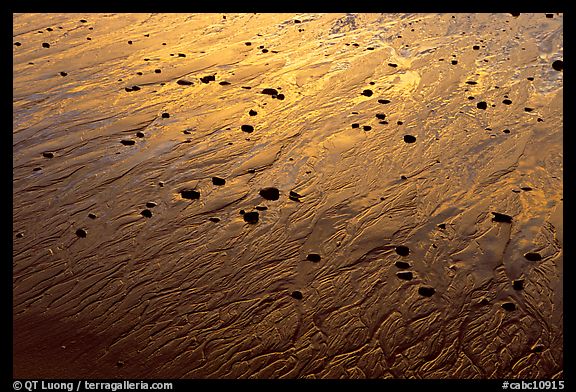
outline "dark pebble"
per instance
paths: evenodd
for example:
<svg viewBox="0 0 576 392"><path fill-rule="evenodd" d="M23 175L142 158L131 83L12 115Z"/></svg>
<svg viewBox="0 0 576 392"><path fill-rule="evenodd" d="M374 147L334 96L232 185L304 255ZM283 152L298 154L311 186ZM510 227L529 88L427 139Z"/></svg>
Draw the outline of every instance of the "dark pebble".
<svg viewBox="0 0 576 392"><path fill-rule="evenodd" d="M527 80L532 81L534 80L534 77L527 77Z"/></svg>
<svg viewBox="0 0 576 392"><path fill-rule="evenodd" d="M553 18L553 14L549 13L547 13L545 14L546 18Z"/></svg>
<svg viewBox="0 0 576 392"><path fill-rule="evenodd" d="M290 191L289 194L290 197L298 198L302 198L303 196L294 191Z"/></svg>
<svg viewBox="0 0 576 392"><path fill-rule="evenodd" d="M536 353L540 353L544 351L545 347L544 345L540 344L535 344L531 349L532 351Z"/></svg>
<svg viewBox="0 0 576 392"><path fill-rule="evenodd" d="M477 103L477 108L479 109L486 110L487 106L487 103L483 101Z"/></svg>
<svg viewBox="0 0 576 392"><path fill-rule="evenodd" d="M166 112L162 113L161 117L164 118L169 118L170 116L170 114Z"/></svg>
<svg viewBox="0 0 576 392"><path fill-rule="evenodd" d="M562 71L563 69L563 61L561 60L557 60L552 63L552 68L557 71Z"/></svg>
<svg viewBox="0 0 576 392"><path fill-rule="evenodd" d="M375 115L376 117L377 118L381 120L384 120L386 118L386 114L379 114L381 113Z"/></svg>
<svg viewBox="0 0 576 392"><path fill-rule="evenodd" d="M68 75L66 72L60 72L59 74L64 77Z"/></svg>
<svg viewBox="0 0 576 392"><path fill-rule="evenodd" d="M251 46L253 44L250 42L245 42L246 47L247 46Z"/></svg>
<svg viewBox="0 0 576 392"><path fill-rule="evenodd" d="M451 63L453 65L457 65L458 63L458 61L456 60L452 60Z"/></svg>
<svg viewBox="0 0 576 392"><path fill-rule="evenodd" d="M404 137L403 138L406 143L414 143L416 141L416 137L411 135L404 135Z"/></svg>
<svg viewBox="0 0 576 392"><path fill-rule="evenodd" d="M268 49L262 49L262 53L267 53L268 51Z"/></svg>
<svg viewBox="0 0 576 392"><path fill-rule="evenodd" d="M402 125L403 123L403 121L397 121L397 125Z"/></svg>
<svg viewBox="0 0 576 392"><path fill-rule="evenodd" d="M432 287L426 286L422 286L418 288L418 293L423 296L427 297L431 297L435 292L435 289Z"/></svg>
<svg viewBox="0 0 576 392"><path fill-rule="evenodd" d="M354 123L350 126L352 126L352 128L359 128L360 126L360 124L358 123Z"/></svg>
<svg viewBox="0 0 576 392"><path fill-rule="evenodd" d="M400 269L405 269L410 268L410 263L403 261L400 260L395 262L395 266Z"/></svg>
<svg viewBox="0 0 576 392"><path fill-rule="evenodd" d="M259 195L265 199L274 201L279 199L279 191L277 188L273 187L264 187L266 188L262 188L259 192Z"/></svg>
<svg viewBox="0 0 576 392"><path fill-rule="evenodd" d="M23 238L24 236L24 234L20 232L16 234L16 238Z"/></svg>
<svg viewBox="0 0 576 392"><path fill-rule="evenodd" d="M43 157L48 158L52 158L54 157L54 153L50 152L43 152Z"/></svg>
<svg viewBox="0 0 576 392"><path fill-rule="evenodd" d="M135 144L135 141L133 140L128 139L124 139L119 142L126 146L133 145Z"/></svg>
<svg viewBox="0 0 576 392"><path fill-rule="evenodd" d="M474 81L467 81L466 84L472 85L476 85L478 83Z"/></svg>
<svg viewBox="0 0 576 392"><path fill-rule="evenodd" d="M391 102L390 100L384 99L380 99L379 98L378 103L383 104L387 104Z"/></svg>
<svg viewBox="0 0 576 392"><path fill-rule="evenodd" d="M383 124L384 125L388 124L388 121L379 121L379 124Z"/></svg>
<svg viewBox="0 0 576 392"><path fill-rule="evenodd" d="M157 206L157 203L153 202L147 202L146 205L147 208L153 208Z"/></svg>
<svg viewBox="0 0 576 392"><path fill-rule="evenodd" d="M510 302L506 302L501 305L501 306L504 310L508 311L512 311L516 310L516 305L514 303Z"/></svg>
<svg viewBox="0 0 576 392"><path fill-rule="evenodd" d="M409 248L408 247L403 245L398 245L400 246L396 246L395 250L398 255L403 256L408 256L410 252Z"/></svg>
<svg viewBox="0 0 576 392"><path fill-rule="evenodd" d="M39 171L43 169L40 167L36 167L32 169L34 170L32 171Z"/></svg>
<svg viewBox="0 0 576 392"><path fill-rule="evenodd" d="M279 100L283 100L285 99L285 95L281 93L279 94L278 94L276 98Z"/></svg>
<svg viewBox="0 0 576 392"><path fill-rule="evenodd" d="M239 212L239 214L244 215L245 213L245 212L242 208Z"/></svg>
<svg viewBox="0 0 576 392"><path fill-rule="evenodd" d="M508 129L506 129L502 131L505 133L508 134L510 133L510 130Z"/></svg>
<svg viewBox="0 0 576 392"><path fill-rule="evenodd" d="M143 74L142 72L137 72L136 74L140 76L144 75Z"/></svg>
<svg viewBox="0 0 576 392"><path fill-rule="evenodd" d="M130 46L131 44L132 46L133 42L132 40L128 40L127 42Z"/></svg>
<svg viewBox="0 0 576 392"><path fill-rule="evenodd" d="M369 97L373 95L373 94L372 90L368 89L366 89L362 92L361 96L362 95Z"/></svg>
<svg viewBox="0 0 576 392"><path fill-rule="evenodd" d="M255 110L251 110L247 113L251 116L253 116L257 115L257 112Z"/></svg>
<svg viewBox="0 0 576 392"><path fill-rule="evenodd" d="M266 88L261 91L262 94L273 95L278 95L278 91L276 89L272 88Z"/></svg>
<svg viewBox="0 0 576 392"><path fill-rule="evenodd" d="M209 75L200 78L201 81L206 84L210 82L211 81L215 81L216 79L214 75Z"/></svg>
<svg viewBox="0 0 576 392"><path fill-rule="evenodd" d="M249 86L242 86L243 89L248 89L248 90L252 88Z"/></svg>
<svg viewBox="0 0 576 392"><path fill-rule="evenodd" d="M296 20L295 18L294 23L301 23L301 21L297 19Z"/></svg>
<svg viewBox="0 0 576 392"><path fill-rule="evenodd" d="M542 122L545 121L541 118L538 118L537 121L538 122Z"/></svg>
<svg viewBox="0 0 576 392"><path fill-rule="evenodd" d="M291 297L295 298L293 299L302 300L303 298L303 294L299 291L294 291L291 293Z"/></svg>
<svg viewBox="0 0 576 392"><path fill-rule="evenodd" d="M476 98L473 96L469 96L468 98L469 100L473 100Z"/></svg>
<svg viewBox="0 0 576 392"><path fill-rule="evenodd" d="M388 63L388 66L395 68L397 67L397 64L393 63Z"/></svg>
<svg viewBox="0 0 576 392"><path fill-rule="evenodd" d="M215 185L220 186L225 185L226 182L225 179L218 177L212 177L212 181L213 185Z"/></svg>
<svg viewBox="0 0 576 392"><path fill-rule="evenodd" d="M87 231L85 229L81 228L80 228L76 230L76 235L81 238L85 238L87 235Z"/></svg>
<svg viewBox="0 0 576 392"><path fill-rule="evenodd" d="M513 285L514 290L516 290L518 291L523 289L524 287L524 280L522 279L517 279L515 280L514 280L512 285Z"/></svg>
<svg viewBox="0 0 576 392"><path fill-rule="evenodd" d="M473 48L473 50L479 50L480 48L480 46L476 45L474 45Z"/></svg>
<svg viewBox="0 0 576 392"><path fill-rule="evenodd" d="M216 217L212 217L208 219L211 220L209 221L216 223L220 221L220 218Z"/></svg>
<svg viewBox="0 0 576 392"><path fill-rule="evenodd" d="M88 218L92 219L96 219L97 217L97 215L93 213L89 213L88 216Z"/></svg>
<svg viewBox="0 0 576 392"><path fill-rule="evenodd" d="M181 198L190 199L198 199L200 198L200 194L198 191L189 189L187 189L180 191Z"/></svg>
<svg viewBox="0 0 576 392"><path fill-rule="evenodd" d="M139 91L141 88L138 86L132 86L131 91Z"/></svg>
<svg viewBox="0 0 576 392"><path fill-rule="evenodd" d="M540 261L542 260L542 256L539 253L535 252L529 252L525 254L524 255L524 256L527 260L532 261Z"/></svg>
<svg viewBox="0 0 576 392"><path fill-rule="evenodd" d="M254 128L253 126L249 125L242 125L241 128L242 131L245 132L249 133L253 132Z"/></svg>
<svg viewBox="0 0 576 392"><path fill-rule="evenodd" d="M447 229L446 228L446 224L444 223L440 223L442 224L438 224L438 227L443 230Z"/></svg>
<svg viewBox="0 0 576 392"><path fill-rule="evenodd" d="M524 191L530 191L534 189L530 187L529 187L521 187L520 189Z"/></svg>
<svg viewBox="0 0 576 392"><path fill-rule="evenodd" d="M225 85L230 85L231 83L227 81L223 81L219 82L219 84L224 86Z"/></svg>
<svg viewBox="0 0 576 392"><path fill-rule="evenodd" d="M176 82L179 85L188 86L193 84L193 82L187 80L181 79Z"/></svg>
<svg viewBox="0 0 576 392"><path fill-rule="evenodd" d="M123 367L125 364L125 362L120 360L118 360L116 365L118 366L116 367Z"/></svg>
<svg viewBox="0 0 576 392"><path fill-rule="evenodd" d="M508 105L512 104L512 101L508 99L505 99L501 102L504 104Z"/></svg>
<svg viewBox="0 0 576 392"><path fill-rule="evenodd" d="M257 223L259 219L259 213L256 211L252 211L250 212L246 212L243 214L243 218L245 222L252 224Z"/></svg>
<svg viewBox="0 0 576 392"><path fill-rule="evenodd" d="M372 127L368 125L364 125L363 128L364 131L369 131L373 128Z"/></svg>
<svg viewBox="0 0 576 392"><path fill-rule="evenodd" d="M150 218L152 217L152 212L148 209L144 209L146 210L141 211L141 215L145 217Z"/></svg>
<svg viewBox="0 0 576 392"><path fill-rule="evenodd" d="M493 222L512 223L512 216L507 215L505 214L494 212L491 213L494 215L492 219Z"/></svg>
<svg viewBox="0 0 576 392"><path fill-rule="evenodd" d="M182 53L178 53L178 57L186 57L186 55Z"/></svg>
<svg viewBox="0 0 576 392"><path fill-rule="evenodd" d="M83 19L81 19L80 22L83 23L87 23L87 20Z"/></svg>
<svg viewBox="0 0 576 392"><path fill-rule="evenodd" d="M406 280L412 280L413 278L413 273L410 271L399 271L401 272L397 272L396 275L399 279Z"/></svg>
<svg viewBox="0 0 576 392"><path fill-rule="evenodd" d="M250 174L253 174L257 171L254 169L249 169L246 171Z"/></svg>
<svg viewBox="0 0 576 392"><path fill-rule="evenodd" d="M42 47L46 48L50 48L50 44L48 43L42 43Z"/></svg>
<svg viewBox="0 0 576 392"><path fill-rule="evenodd" d="M268 209L268 207L264 206L256 206L255 209L259 211L264 211Z"/></svg>
<svg viewBox="0 0 576 392"><path fill-rule="evenodd" d="M319 262L321 260L321 256L320 255L315 253L312 253L307 255L307 260L313 262Z"/></svg>
<svg viewBox="0 0 576 392"><path fill-rule="evenodd" d="M408 179L407 178L405 175L401 175L401 179L404 180Z"/></svg>
<svg viewBox="0 0 576 392"><path fill-rule="evenodd" d="M526 112L532 112L534 109L533 108L525 107L524 110Z"/></svg>
<svg viewBox="0 0 576 392"><path fill-rule="evenodd" d="M136 133L136 136L139 138L143 138L145 135L143 132L139 131Z"/></svg>
<svg viewBox="0 0 576 392"><path fill-rule="evenodd" d="M17 46L21 46L21 43L19 42L15 42L14 45Z"/></svg>

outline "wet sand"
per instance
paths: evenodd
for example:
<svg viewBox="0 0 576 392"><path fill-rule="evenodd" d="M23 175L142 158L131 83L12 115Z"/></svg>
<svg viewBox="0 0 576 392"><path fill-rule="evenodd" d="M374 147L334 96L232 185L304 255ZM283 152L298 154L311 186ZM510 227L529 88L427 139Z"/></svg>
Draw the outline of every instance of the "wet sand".
<svg viewBox="0 0 576 392"><path fill-rule="evenodd" d="M563 182L563 18L562 14L170 14L14 14L13 41L13 376L26 378L563 378Z"/></svg>

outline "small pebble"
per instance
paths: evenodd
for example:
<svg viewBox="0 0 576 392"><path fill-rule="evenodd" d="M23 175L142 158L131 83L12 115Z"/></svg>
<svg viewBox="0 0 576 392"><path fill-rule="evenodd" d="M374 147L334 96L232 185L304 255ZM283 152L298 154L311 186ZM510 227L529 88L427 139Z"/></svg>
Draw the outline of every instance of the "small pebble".
<svg viewBox="0 0 576 392"><path fill-rule="evenodd" d="M146 210L141 211L141 215L145 217L150 218L152 217L152 212L148 209L144 209Z"/></svg>
<svg viewBox="0 0 576 392"><path fill-rule="evenodd" d="M435 292L435 289L431 287L427 286L422 286L418 288L418 293L423 296L427 297L431 297Z"/></svg>
<svg viewBox="0 0 576 392"><path fill-rule="evenodd" d="M321 260L321 256L320 255L315 253L312 253L307 255L307 260L310 261L315 262L319 262Z"/></svg>
<svg viewBox="0 0 576 392"><path fill-rule="evenodd" d="M408 256L410 252L409 248L408 247L403 245L398 245L400 246L396 246L395 249L396 253L401 256Z"/></svg>
<svg viewBox="0 0 576 392"><path fill-rule="evenodd" d="M524 255L524 256L527 260L532 261L540 261L542 260L542 256L539 253L535 252L529 252L525 254Z"/></svg>
<svg viewBox="0 0 576 392"><path fill-rule="evenodd" d="M291 294L291 295L294 299L301 300L303 299L303 294L299 291L293 291Z"/></svg>
<svg viewBox="0 0 576 392"><path fill-rule="evenodd" d="M213 185L220 186L225 185L226 182L225 179L218 177L212 177L212 181Z"/></svg>
<svg viewBox="0 0 576 392"><path fill-rule="evenodd" d="M76 235L81 238L85 238L87 235L87 231L85 229L81 228L80 228L76 230Z"/></svg>
<svg viewBox="0 0 576 392"><path fill-rule="evenodd" d="M257 223L259 220L259 213L256 211L252 211L250 212L246 212L243 214L243 218L245 222L252 224Z"/></svg>

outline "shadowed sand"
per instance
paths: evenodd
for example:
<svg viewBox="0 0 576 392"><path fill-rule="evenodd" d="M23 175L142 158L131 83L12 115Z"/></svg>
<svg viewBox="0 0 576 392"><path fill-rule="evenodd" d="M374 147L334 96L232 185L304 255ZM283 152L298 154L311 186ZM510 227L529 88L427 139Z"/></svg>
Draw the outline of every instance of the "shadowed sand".
<svg viewBox="0 0 576 392"><path fill-rule="evenodd" d="M13 37L13 252L14 378L36 378L561 378L563 374L562 330L563 16L559 14L331 14L14 14Z"/></svg>

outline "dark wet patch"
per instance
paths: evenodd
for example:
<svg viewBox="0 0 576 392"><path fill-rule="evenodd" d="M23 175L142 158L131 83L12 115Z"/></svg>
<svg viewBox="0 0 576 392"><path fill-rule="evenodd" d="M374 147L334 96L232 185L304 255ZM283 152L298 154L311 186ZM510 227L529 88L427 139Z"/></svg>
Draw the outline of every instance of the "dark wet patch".
<svg viewBox="0 0 576 392"><path fill-rule="evenodd" d="M373 95L373 91L369 89L365 89L361 94L362 95L369 97Z"/></svg>
<svg viewBox="0 0 576 392"><path fill-rule="evenodd" d="M520 291L518 290L523 290L524 286L524 280L522 279L515 279L517 280L513 280L512 285L514 290Z"/></svg>
<svg viewBox="0 0 576 392"><path fill-rule="evenodd" d="M387 104L391 102L390 100L384 99L380 99L379 98L378 103L383 104Z"/></svg>
<svg viewBox="0 0 576 392"><path fill-rule="evenodd" d="M279 199L279 191L277 188L273 187L264 187L266 188L262 188L259 192L259 195L265 199L274 201Z"/></svg>
<svg viewBox="0 0 576 392"><path fill-rule="evenodd" d="M194 199L199 199L200 197L200 192L199 192L195 190L187 189L185 189L180 191L181 198L193 200Z"/></svg>
<svg viewBox="0 0 576 392"><path fill-rule="evenodd" d="M399 65L396 64L394 63L388 63L388 66L395 68Z"/></svg>
<svg viewBox="0 0 576 392"><path fill-rule="evenodd" d="M76 230L76 235L81 238L85 238L87 235L87 231L85 229L81 228L80 228Z"/></svg>
<svg viewBox="0 0 576 392"><path fill-rule="evenodd" d="M216 79L214 75L209 75L200 78L201 82L207 84L211 81L215 81Z"/></svg>
<svg viewBox="0 0 576 392"><path fill-rule="evenodd" d="M145 209L140 213L143 217L150 218L152 217L152 213L149 209Z"/></svg>
<svg viewBox="0 0 576 392"><path fill-rule="evenodd" d="M245 132L250 133L254 131L254 127L250 125L242 125L241 128L242 131Z"/></svg>
<svg viewBox="0 0 576 392"><path fill-rule="evenodd" d="M273 95L278 95L278 91L276 89L272 88L264 88L261 92L262 94Z"/></svg>
<svg viewBox="0 0 576 392"><path fill-rule="evenodd" d="M318 262L322 259L321 258L320 254L312 253L311 253L307 255L307 260L313 262Z"/></svg>
<svg viewBox="0 0 576 392"><path fill-rule="evenodd" d="M400 245L395 247L395 250L397 254L404 257L409 255L410 251L408 247L403 245Z"/></svg>
<svg viewBox="0 0 576 392"><path fill-rule="evenodd" d="M170 116L170 114L166 112L162 113L161 117L164 118L169 118Z"/></svg>
<svg viewBox="0 0 576 392"><path fill-rule="evenodd" d="M119 142L122 144L126 146L134 145L135 143L135 141L130 139L123 139Z"/></svg>
<svg viewBox="0 0 576 392"><path fill-rule="evenodd" d="M526 112L531 112L535 109L529 107L525 107L524 110Z"/></svg>
<svg viewBox="0 0 576 392"><path fill-rule="evenodd" d="M208 219L210 220L210 221L215 223L220 222L220 218L216 217L212 217Z"/></svg>
<svg viewBox="0 0 576 392"><path fill-rule="evenodd" d="M478 102L477 105L476 105L478 109L486 110L487 108L487 103L484 101L480 101L482 102Z"/></svg>
<svg viewBox="0 0 576 392"><path fill-rule="evenodd" d="M350 126L353 128L359 128L360 126L360 124L358 123L354 123Z"/></svg>
<svg viewBox="0 0 576 392"><path fill-rule="evenodd" d="M369 131L373 128L372 127L368 125L364 125L363 128L364 131Z"/></svg>
<svg viewBox="0 0 576 392"><path fill-rule="evenodd" d="M529 252L525 254L524 255L524 256L527 260L532 261L540 261L542 260L542 256L539 253L535 252Z"/></svg>
<svg viewBox="0 0 576 392"><path fill-rule="evenodd" d="M62 75L64 77L68 75L66 72L63 71L59 73L61 77Z"/></svg>
<svg viewBox="0 0 576 392"><path fill-rule="evenodd" d="M416 141L416 137L412 135L404 135L403 140L407 143L414 143Z"/></svg>
<svg viewBox="0 0 576 392"><path fill-rule="evenodd" d="M90 213L86 216L88 216L88 218L92 219L96 219L97 217L97 215L93 213Z"/></svg>
<svg viewBox="0 0 576 392"><path fill-rule="evenodd" d="M303 294L299 291L295 290L297 291L294 291L290 294L292 298L299 300L302 300L303 298Z"/></svg>
<svg viewBox="0 0 576 392"><path fill-rule="evenodd" d="M427 286L422 286L418 288L418 293L423 296L428 297L430 297L435 294L435 290L433 287Z"/></svg>
<svg viewBox="0 0 576 392"><path fill-rule="evenodd" d="M212 177L212 181L213 185L220 186L221 186L225 185L226 181L224 178L216 177Z"/></svg>
<svg viewBox="0 0 576 392"><path fill-rule="evenodd" d="M42 153L43 157L48 158L50 159L54 157L54 153L52 152L44 152Z"/></svg>
<svg viewBox="0 0 576 392"><path fill-rule="evenodd" d="M404 261L399 260L395 262L395 266L400 269L406 269L410 268L411 264L405 261Z"/></svg>
<svg viewBox="0 0 576 392"><path fill-rule="evenodd" d="M510 302L506 302L500 305L504 310L508 311L512 311L516 310L516 305L514 303Z"/></svg>
<svg viewBox="0 0 576 392"><path fill-rule="evenodd" d="M181 79L176 82L179 86L180 85L186 86L193 85L193 82L183 79Z"/></svg>
<svg viewBox="0 0 576 392"><path fill-rule="evenodd" d="M508 223L512 223L512 216L496 212L492 212L493 216L492 221L495 222Z"/></svg>
<svg viewBox="0 0 576 392"><path fill-rule="evenodd" d="M149 201L151 202L147 202L146 205L147 208L153 208L157 206L157 203L155 202Z"/></svg>
<svg viewBox="0 0 576 392"><path fill-rule="evenodd" d="M563 61L561 60L557 60L552 63L552 68L557 71L562 71L563 69Z"/></svg>
<svg viewBox="0 0 576 392"><path fill-rule="evenodd" d="M251 109L248 113L250 116L254 116L258 114L257 113L256 111Z"/></svg>
<svg viewBox="0 0 576 392"><path fill-rule="evenodd" d="M512 101L508 99L504 99L502 102L503 104L508 105L512 104Z"/></svg>
<svg viewBox="0 0 576 392"><path fill-rule="evenodd" d="M396 275L399 279L406 280L411 280L413 279L413 275L412 271L400 271L396 273Z"/></svg>
<svg viewBox="0 0 576 392"><path fill-rule="evenodd" d="M384 120L386 118L386 114L379 113L375 115L375 117L381 120Z"/></svg>
<svg viewBox="0 0 576 392"><path fill-rule="evenodd" d="M250 212L246 212L243 214L243 218L245 222L252 224L254 224L258 222L259 218L259 213L256 211L252 211Z"/></svg>

